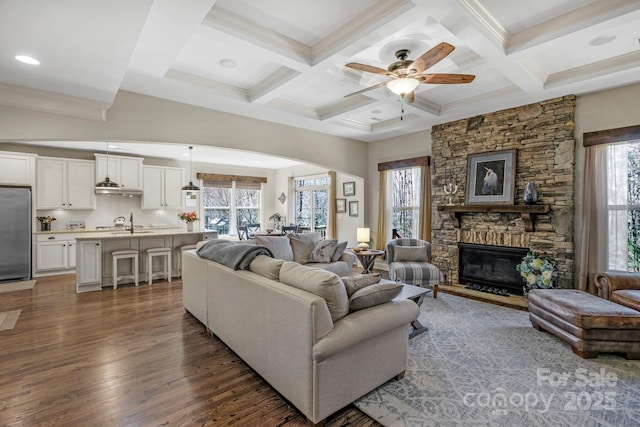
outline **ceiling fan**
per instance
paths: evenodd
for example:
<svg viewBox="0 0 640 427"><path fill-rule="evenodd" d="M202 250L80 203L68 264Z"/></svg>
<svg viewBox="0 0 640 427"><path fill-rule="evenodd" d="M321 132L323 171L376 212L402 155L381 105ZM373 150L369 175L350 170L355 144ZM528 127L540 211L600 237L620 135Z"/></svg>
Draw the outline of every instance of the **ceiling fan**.
<svg viewBox="0 0 640 427"><path fill-rule="evenodd" d="M414 99L414 90L420 84L457 84L470 83L475 79L475 75L463 74L445 74L441 73L431 74L421 74L426 70L433 66L449 55L456 47L443 41L414 60L407 59L411 51L404 49L396 51L395 55L398 60L390 65L386 70L373 66L357 63L347 63L347 67L361 71L388 76L391 80L345 95L347 97L366 92L384 86L388 87L394 93L401 96L402 100L411 103Z"/></svg>

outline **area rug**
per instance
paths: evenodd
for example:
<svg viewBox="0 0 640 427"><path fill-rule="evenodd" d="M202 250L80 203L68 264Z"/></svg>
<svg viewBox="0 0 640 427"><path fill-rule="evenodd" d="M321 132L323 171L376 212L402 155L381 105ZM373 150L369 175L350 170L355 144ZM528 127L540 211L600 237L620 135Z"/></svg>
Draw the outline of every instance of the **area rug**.
<svg viewBox="0 0 640 427"><path fill-rule="evenodd" d="M430 330L410 340L408 368L402 380L389 382L355 402L358 408L385 426L636 426L640 425L640 361L629 361L618 355L602 355L596 359L584 360L575 355L567 344L550 334L532 329L526 312L442 293L437 299L425 299L419 319Z"/></svg>
<svg viewBox="0 0 640 427"><path fill-rule="evenodd" d="M35 286L36 280L29 280L25 281L20 281L14 282L0 283L0 293L5 292L21 290L31 289Z"/></svg>
<svg viewBox="0 0 640 427"><path fill-rule="evenodd" d="M21 314L21 310L15 310L11 311L5 312L0 313L0 332L3 331L10 330L14 328L20 314Z"/></svg>

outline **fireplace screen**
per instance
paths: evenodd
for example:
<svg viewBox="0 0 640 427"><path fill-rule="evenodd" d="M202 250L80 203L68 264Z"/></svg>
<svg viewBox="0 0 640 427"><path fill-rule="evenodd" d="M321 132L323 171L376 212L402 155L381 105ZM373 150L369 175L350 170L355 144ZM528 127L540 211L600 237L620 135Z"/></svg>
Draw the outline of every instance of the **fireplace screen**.
<svg viewBox="0 0 640 427"><path fill-rule="evenodd" d="M523 257L528 253L529 249L523 248L462 243L458 243L459 255L459 283L464 284L476 284L505 289L511 293L521 295L523 294L523 281L515 266L520 263Z"/></svg>

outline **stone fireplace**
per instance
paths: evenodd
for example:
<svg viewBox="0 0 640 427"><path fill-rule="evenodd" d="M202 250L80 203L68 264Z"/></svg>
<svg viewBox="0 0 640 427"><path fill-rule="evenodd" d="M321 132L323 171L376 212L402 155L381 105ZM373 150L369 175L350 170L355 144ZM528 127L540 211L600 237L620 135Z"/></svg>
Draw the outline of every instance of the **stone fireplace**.
<svg viewBox="0 0 640 427"><path fill-rule="evenodd" d="M520 248L523 257L529 249L556 259L559 272L558 287L573 288L574 256L573 216L574 212L574 173L575 151L574 129L575 95L562 97L432 127L432 258L434 263L449 271L451 284L460 284L468 272L467 266L460 270L459 243ZM478 209L464 210L451 217L451 212L437 210L446 204L445 176L456 176L459 189L453 198L453 203L461 207L465 204L467 161L468 155L515 149L515 205L523 206L524 186L530 181L536 184L541 205L545 205L544 210L532 216L515 209ZM524 282L521 278L518 284L521 293Z"/></svg>

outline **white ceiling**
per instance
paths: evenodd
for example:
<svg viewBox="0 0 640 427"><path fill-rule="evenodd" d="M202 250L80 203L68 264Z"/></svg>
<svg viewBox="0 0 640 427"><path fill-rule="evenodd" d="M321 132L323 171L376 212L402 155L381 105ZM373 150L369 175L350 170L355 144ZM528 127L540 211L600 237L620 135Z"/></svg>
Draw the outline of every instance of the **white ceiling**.
<svg viewBox="0 0 640 427"><path fill-rule="evenodd" d="M436 124L568 94L579 94L640 82L640 0L321 0L192 0L188 1L168 0L0 0L0 83L69 95L109 106L120 89L364 141L374 141L424 130ZM401 122L399 98L384 87L345 99L344 95L384 81L384 77L352 70L343 65L353 61L384 68L395 60L394 53L399 48L411 49L411 60L444 40L456 47L455 52L427 71L476 74L475 81L467 85L421 85L416 91L415 102L407 107ZM13 58L18 54L29 54L42 61L40 66L24 65ZM604 36L616 36L610 43L591 46L590 42ZM223 67L224 60L232 60L236 68Z"/></svg>

